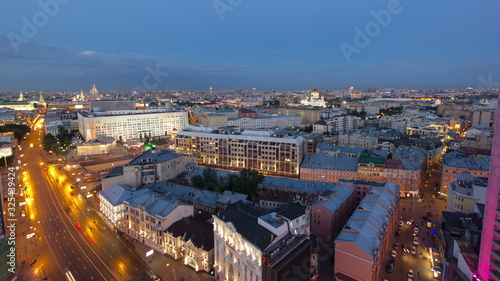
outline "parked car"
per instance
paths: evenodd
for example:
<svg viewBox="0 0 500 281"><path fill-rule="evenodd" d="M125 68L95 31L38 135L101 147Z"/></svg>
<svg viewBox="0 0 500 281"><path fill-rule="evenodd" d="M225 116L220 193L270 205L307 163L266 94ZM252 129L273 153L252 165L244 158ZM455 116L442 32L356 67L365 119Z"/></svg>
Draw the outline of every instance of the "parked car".
<svg viewBox="0 0 500 281"><path fill-rule="evenodd" d="M413 244L418 246L419 245L419 241L418 237L414 237L413 242Z"/></svg>
<svg viewBox="0 0 500 281"><path fill-rule="evenodd" d="M401 227L404 225L404 221L400 221L399 224L400 228Z"/></svg>
<svg viewBox="0 0 500 281"><path fill-rule="evenodd" d="M412 269L409 269L408 274L408 278L413 279L414 276L413 271Z"/></svg>
<svg viewBox="0 0 500 281"><path fill-rule="evenodd" d="M396 250L392 250L391 255L391 257L396 258L397 254Z"/></svg>
<svg viewBox="0 0 500 281"><path fill-rule="evenodd" d="M416 248L414 247L412 247L411 252L410 250L411 254L415 255L417 252Z"/></svg>
<svg viewBox="0 0 500 281"><path fill-rule="evenodd" d="M389 264L386 266L386 270L388 273L392 273L394 269L394 265L393 264Z"/></svg>
<svg viewBox="0 0 500 281"><path fill-rule="evenodd" d="M394 243L393 245L393 249L396 250L398 250L400 245L398 244L400 243Z"/></svg>

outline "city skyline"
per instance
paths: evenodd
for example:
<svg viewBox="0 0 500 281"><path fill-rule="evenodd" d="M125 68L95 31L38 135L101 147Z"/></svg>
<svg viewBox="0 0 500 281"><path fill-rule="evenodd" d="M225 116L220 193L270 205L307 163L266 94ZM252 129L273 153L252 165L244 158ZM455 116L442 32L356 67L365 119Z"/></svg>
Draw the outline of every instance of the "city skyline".
<svg viewBox="0 0 500 281"><path fill-rule="evenodd" d="M492 35L499 31L500 21L495 13L500 4L494 1L488 1L480 6L467 2L432 3L428 1L406 1L319 3L259 2L214 0L194 5L180 1L172 3L153 1L147 4L130 1L121 6L93 1L82 3L66 0L49 0L31 3L9 2L4 4L0 34L1 79L0 91L38 90L51 91L88 89L89 85L96 84L100 90L194 90L246 88L291 90L296 89L309 89L316 84L319 89L345 89L354 85L357 89L376 88L437 88L494 87L500 76L500 59L495 49L500 40Z"/></svg>

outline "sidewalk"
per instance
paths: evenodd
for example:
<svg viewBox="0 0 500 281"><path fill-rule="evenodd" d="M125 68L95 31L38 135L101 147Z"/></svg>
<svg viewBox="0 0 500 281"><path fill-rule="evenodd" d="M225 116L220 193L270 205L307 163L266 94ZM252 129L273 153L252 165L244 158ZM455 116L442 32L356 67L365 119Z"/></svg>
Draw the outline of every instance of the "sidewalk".
<svg viewBox="0 0 500 281"><path fill-rule="evenodd" d="M161 280L168 281L177 281L181 278L184 278L184 280L197 281L214 281L215 278L204 272L196 272L190 267L183 264L181 260L177 261L171 257L160 253L155 251L153 255L149 257L146 257L146 253L152 249L141 243L137 242L132 242L134 246L136 251L149 267Z"/></svg>

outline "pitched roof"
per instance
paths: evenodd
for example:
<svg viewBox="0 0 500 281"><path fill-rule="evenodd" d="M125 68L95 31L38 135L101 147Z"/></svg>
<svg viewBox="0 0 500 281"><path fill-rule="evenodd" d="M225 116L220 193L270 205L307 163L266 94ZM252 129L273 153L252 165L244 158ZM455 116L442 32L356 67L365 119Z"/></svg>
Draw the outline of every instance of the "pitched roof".
<svg viewBox="0 0 500 281"><path fill-rule="evenodd" d="M175 237L181 237L185 241L191 240L196 247L201 248L207 251L211 250L214 246L214 233L212 224L194 217L186 217L174 223L165 230L170 233Z"/></svg>
<svg viewBox="0 0 500 281"><path fill-rule="evenodd" d="M215 215L217 217L226 223L231 222L235 227L238 233L242 235L247 241L263 251L270 245L273 239L273 233L259 224L258 221L258 217L265 215L267 213L256 209L240 201L236 203L228 205L224 210Z"/></svg>

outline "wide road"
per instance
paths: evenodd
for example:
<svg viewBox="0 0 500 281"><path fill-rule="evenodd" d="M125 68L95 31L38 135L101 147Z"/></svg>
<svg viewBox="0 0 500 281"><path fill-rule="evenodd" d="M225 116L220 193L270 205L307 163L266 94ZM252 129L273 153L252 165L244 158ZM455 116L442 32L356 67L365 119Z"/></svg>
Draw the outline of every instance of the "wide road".
<svg viewBox="0 0 500 281"><path fill-rule="evenodd" d="M43 135L40 128L31 132L23 143L22 148L18 155L22 153L21 161L22 183L26 188L26 194L31 195L26 200L28 217L36 231L36 251L40 252L31 254L37 257L37 262L28 269L26 276L38 275L49 280L68 280L66 271L70 271L75 280L128 280L146 271L147 267L141 259L111 230L106 225L83 198L73 195L78 193L72 191L65 175L55 168L40 163L46 162L40 146Z"/></svg>

